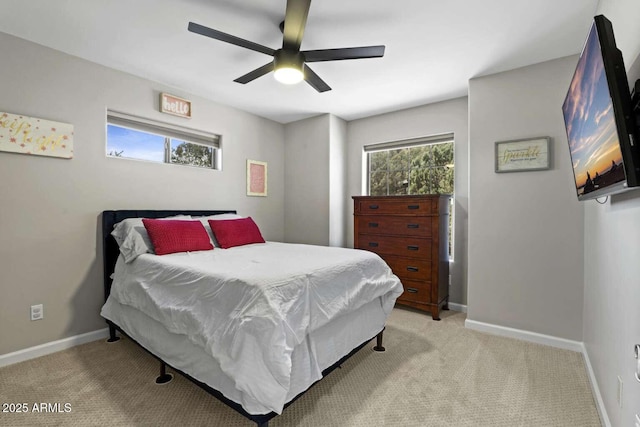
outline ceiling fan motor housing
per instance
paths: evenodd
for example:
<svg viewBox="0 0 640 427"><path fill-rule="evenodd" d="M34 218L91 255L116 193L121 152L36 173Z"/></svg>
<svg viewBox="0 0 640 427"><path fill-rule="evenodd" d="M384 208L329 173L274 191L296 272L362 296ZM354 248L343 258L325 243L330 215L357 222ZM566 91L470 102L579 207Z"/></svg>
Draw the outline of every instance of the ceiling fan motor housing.
<svg viewBox="0 0 640 427"><path fill-rule="evenodd" d="M282 68L292 68L298 70L302 72L305 59L303 54L300 51L296 52L279 49L275 52L274 57L274 67L276 70Z"/></svg>

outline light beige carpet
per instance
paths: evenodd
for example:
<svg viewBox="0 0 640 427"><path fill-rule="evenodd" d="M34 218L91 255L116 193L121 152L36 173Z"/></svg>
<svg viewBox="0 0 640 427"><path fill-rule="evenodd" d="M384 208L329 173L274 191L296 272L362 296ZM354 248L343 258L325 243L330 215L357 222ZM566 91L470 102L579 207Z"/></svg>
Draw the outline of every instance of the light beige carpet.
<svg viewBox="0 0 640 427"><path fill-rule="evenodd" d="M442 322L431 321L430 315L396 307L391 315L385 334L386 353L374 353L368 345L268 424L273 427L284 426L493 426L600 426L582 355L578 353L480 333L464 328L465 315L457 312L442 312ZM28 403L30 413L0 413L0 426L222 426L227 427L256 425L178 375L170 384L159 386L154 383L159 364L130 340L122 340L115 345L99 341L0 369L0 403ZM71 413L31 413L32 405L40 402L70 406Z"/></svg>

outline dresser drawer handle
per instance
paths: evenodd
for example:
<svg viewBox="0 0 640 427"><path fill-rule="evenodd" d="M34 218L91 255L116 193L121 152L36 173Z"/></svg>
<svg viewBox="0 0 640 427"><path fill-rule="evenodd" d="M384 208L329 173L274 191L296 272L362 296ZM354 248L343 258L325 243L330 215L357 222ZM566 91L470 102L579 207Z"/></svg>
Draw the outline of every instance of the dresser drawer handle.
<svg viewBox="0 0 640 427"><path fill-rule="evenodd" d="M409 266L407 268L407 271L414 272L418 272L420 268Z"/></svg>
<svg viewBox="0 0 640 427"><path fill-rule="evenodd" d="M370 247L377 247L380 245L376 242L369 242L368 245Z"/></svg>
<svg viewBox="0 0 640 427"><path fill-rule="evenodd" d="M367 224L369 225L367 226L374 228L378 227L378 223L371 222Z"/></svg>
<svg viewBox="0 0 640 427"><path fill-rule="evenodd" d="M418 293L418 289L414 288L406 288L406 292L413 293Z"/></svg>
<svg viewBox="0 0 640 427"><path fill-rule="evenodd" d="M379 205L369 205L369 209L370 209L374 210L379 208Z"/></svg>
<svg viewBox="0 0 640 427"><path fill-rule="evenodd" d="M415 251L419 250L419 246L415 245L408 245L407 248L407 250Z"/></svg>
<svg viewBox="0 0 640 427"><path fill-rule="evenodd" d="M415 229L419 228L419 224L415 224L411 223L412 224L407 224L407 228L414 229Z"/></svg>
<svg viewBox="0 0 640 427"><path fill-rule="evenodd" d="M418 205L408 205L408 209L412 210L419 209L420 206Z"/></svg>

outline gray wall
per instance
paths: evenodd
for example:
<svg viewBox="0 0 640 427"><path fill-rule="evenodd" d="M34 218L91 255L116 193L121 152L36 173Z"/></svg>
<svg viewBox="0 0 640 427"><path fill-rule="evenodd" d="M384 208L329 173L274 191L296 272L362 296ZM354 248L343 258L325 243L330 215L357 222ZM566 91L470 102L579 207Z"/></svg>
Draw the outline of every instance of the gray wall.
<svg viewBox="0 0 640 427"><path fill-rule="evenodd" d="M347 157L347 122L335 116L330 115L330 151L329 155L330 181L330 204L329 215L330 227L329 246L345 247L346 243L346 222L345 218L347 205L346 200L347 196L346 189Z"/></svg>
<svg viewBox="0 0 640 427"><path fill-rule="evenodd" d="M329 144L330 138L330 116L325 114L285 125L285 209L284 216L287 226L285 230L285 242L324 245L329 245L330 226L329 215L330 180L329 156L330 152Z"/></svg>
<svg viewBox="0 0 640 427"><path fill-rule="evenodd" d="M613 426L634 426L634 414L640 414L640 383L634 379L635 360L633 354L633 346L640 343L640 189L630 193L610 197L609 203L602 205L590 200L584 203L585 217L585 248L584 332L583 339L605 406L607 414ZM601 0L598 12L604 14L612 21L617 44L623 54L627 68L632 68L627 75L631 83L640 78L640 26L637 21L640 16L640 3L636 0ZM622 409L617 404L617 376L623 379Z"/></svg>
<svg viewBox="0 0 640 427"><path fill-rule="evenodd" d="M110 69L0 33L0 50L4 59L0 68L0 110L74 124L74 159L68 160L0 152L0 347L0 354L103 328L105 324L98 314L103 298L99 218L101 210L132 208L161 209L237 209L240 213L253 216L268 240L284 240L284 128L280 124L139 78ZM214 171L105 157L105 124L106 108L222 134L223 154L223 171ZM246 158L267 161L269 165L269 197L246 197ZM193 100L193 116L190 120L158 113L158 100L161 90ZM29 321L29 305L44 303L44 320Z"/></svg>
<svg viewBox="0 0 640 427"><path fill-rule="evenodd" d="M346 132L347 122L330 114L325 114L291 123L285 125L285 242L335 246L345 246L345 222L344 213L346 161Z"/></svg>
<svg viewBox="0 0 640 427"><path fill-rule="evenodd" d="M348 143L347 204L347 245L353 248L353 202L350 196L363 194L364 173L363 158L363 146L370 144L413 138L453 132L455 140L454 146L455 166L455 232L454 261L451 265L452 284L450 290L450 303L467 304L467 243L468 178L468 120L467 97L452 100L361 119L349 122L347 127Z"/></svg>
<svg viewBox="0 0 640 427"><path fill-rule="evenodd" d="M582 340L583 260L583 210L575 195L561 107L578 57L568 57L498 74L472 79L469 85L469 159L470 193L469 210L468 319L578 341ZM494 172L494 142L539 136L550 136L553 165L550 170L499 174Z"/></svg>

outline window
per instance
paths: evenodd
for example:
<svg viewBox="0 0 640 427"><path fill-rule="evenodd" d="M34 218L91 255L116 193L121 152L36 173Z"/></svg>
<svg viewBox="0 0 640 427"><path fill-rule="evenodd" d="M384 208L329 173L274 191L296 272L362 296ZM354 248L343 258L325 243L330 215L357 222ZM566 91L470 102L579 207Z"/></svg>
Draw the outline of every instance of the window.
<svg viewBox="0 0 640 427"><path fill-rule="evenodd" d="M367 193L372 196L387 195L440 194L454 194L454 147L453 134L445 134L436 136L364 146L367 164ZM451 200L449 223L449 250L450 260L453 256L453 196Z"/></svg>
<svg viewBox="0 0 640 427"><path fill-rule="evenodd" d="M143 160L161 163L167 163L213 169L221 169L220 165L221 161L220 136L191 129L174 126L120 113L109 111L107 115L107 156Z"/></svg>
<svg viewBox="0 0 640 427"><path fill-rule="evenodd" d="M364 146L367 154L368 176L368 195L375 195L438 194L453 194L454 188L454 156L452 135L432 141L428 138L415 140Z"/></svg>

